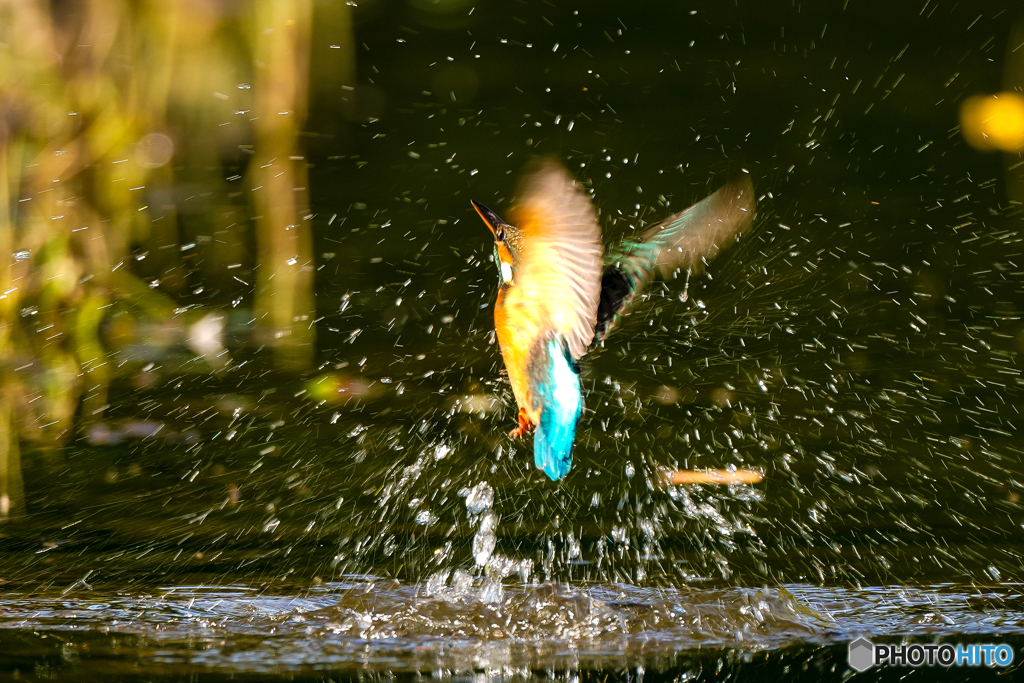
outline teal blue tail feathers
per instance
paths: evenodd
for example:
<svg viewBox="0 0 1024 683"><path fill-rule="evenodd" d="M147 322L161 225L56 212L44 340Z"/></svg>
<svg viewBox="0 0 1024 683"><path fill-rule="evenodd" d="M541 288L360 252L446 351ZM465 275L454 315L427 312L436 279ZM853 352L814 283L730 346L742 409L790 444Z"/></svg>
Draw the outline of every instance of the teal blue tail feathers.
<svg viewBox="0 0 1024 683"><path fill-rule="evenodd" d="M562 340L550 339L542 343L541 355L546 357L545 362L536 363L537 376L536 395L542 406L540 421L536 428L534 439L534 458L536 467L543 470L552 480L560 480L568 474L572 463L572 451L576 428L582 414L583 404L579 375Z"/></svg>
<svg viewBox="0 0 1024 683"><path fill-rule="evenodd" d="M604 340L629 310L634 300L656 276L667 278L680 269L696 274L720 250L733 243L742 231L749 227L753 218L755 201L749 176L741 175L698 203L654 226L635 238L626 240L608 253L603 274L594 344Z"/></svg>

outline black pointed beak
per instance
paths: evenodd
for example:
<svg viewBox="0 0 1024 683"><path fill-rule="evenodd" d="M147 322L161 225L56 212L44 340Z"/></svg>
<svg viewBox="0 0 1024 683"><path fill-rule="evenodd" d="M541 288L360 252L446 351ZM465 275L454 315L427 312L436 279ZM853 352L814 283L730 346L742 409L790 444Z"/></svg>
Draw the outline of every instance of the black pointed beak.
<svg viewBox="0 0 1024 683"><path fill-rule="evenodd" d="M471 204L492 232L495 234L499 227L505 223L497 214L482 204L474 200L471 200Z"/></svg>

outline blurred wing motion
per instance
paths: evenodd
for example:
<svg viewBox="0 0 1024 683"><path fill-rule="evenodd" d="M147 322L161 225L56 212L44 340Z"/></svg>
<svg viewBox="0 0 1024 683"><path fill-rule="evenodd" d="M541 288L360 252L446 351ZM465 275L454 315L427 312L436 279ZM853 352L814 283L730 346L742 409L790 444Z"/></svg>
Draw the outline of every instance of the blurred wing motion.
<svg viewBox="0 0 1024 683"><path fill-rule="evenodd" d="M609 253L601 284L601 295L593 344L606 338L628 311L633 301L656 276L666 279L681 269L696 274L721 250L731 245L751 225L755 207L753 188L748 176L744 175L735 179L698 203L647 230L635 239L628 239Z"/></svg>
<svg viewBox="0 0 1024 683"><path fill-rule="evenodd" d="M597 219L589 199L557 161L546 159L527 176L521 188L519 204L513 209L512 220L522 234L523 246L515 284L505 301L506 307L515 305L529 307L529 317L539 317L546 328L563 338L573 359L577 360L585 354L593 337L600 291L599 284L603 252Z"/></svg>

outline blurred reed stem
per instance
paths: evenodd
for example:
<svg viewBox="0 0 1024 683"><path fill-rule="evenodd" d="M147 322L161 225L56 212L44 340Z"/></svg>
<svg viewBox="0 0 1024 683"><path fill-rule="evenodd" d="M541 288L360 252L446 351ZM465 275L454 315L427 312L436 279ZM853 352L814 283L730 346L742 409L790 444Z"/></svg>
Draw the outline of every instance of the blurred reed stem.
<svg viewBox="0 0 1024 683"><path fill-rule="evenodd" d="M312 365L314 350L313 266L310 221L306 219L309 205L306 160L297 143L297 137L306 116L312 7L311 0L256 0L254 10L253 51L256 68L254 103L254 156L250 165L249 184L255 201L257 238L257 262L254 316L263 329L280 365L294 370L305 370Z"/></svg>
<svg viewBox="0 0 1024 683"><path fill-rule="evenodd" d="M22 511L24 504L24 492L21 469L19 440L14 422L13 402L15 385L12 377L11 330L15 320L13 303L15 298L3 293L11 291L13 269L10 263L14 249L14 228L11 212L10 192L11 180L10 136L7 126L0 119L0 258L4 259L5 267L0 268L0 346L0 520Z"/></svg>

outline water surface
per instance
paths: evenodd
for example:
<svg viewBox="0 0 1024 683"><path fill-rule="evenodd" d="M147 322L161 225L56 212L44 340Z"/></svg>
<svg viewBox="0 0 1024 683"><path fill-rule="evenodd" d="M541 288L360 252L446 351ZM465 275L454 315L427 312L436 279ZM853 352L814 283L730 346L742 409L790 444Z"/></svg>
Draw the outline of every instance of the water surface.
<svg viewBox="0 0 1024 683"><path fill-rule="evenodd" d="M1021 643L1022 513L1021 408L1021 220L1003 158L973 151L958 137L958 103L968 95L1000 89L1012 4L922 8L852 3L735 7L483 6L432 20L418 4L368 6L359 17L361 108L346 121L315 111L308 137L317 263L317 368L303 377L277 371L251 335L244 303L229 317L226 366L215 374L185 348L136 344L110 350L121 371L102 423L88 425L65 449L25 453L27 515L0 526L0 676L75 680L524 678L690 680L845 679L847 642L854 637ZM656 285L619 332L583 364L587 407L570 476L556 485L533 468L529 444L508 439L515 412L491 330L495 273L486 231L469 208L470 197L504 210L524 160L541 152L560 156L593 194L608 240L620 238L703 197L735 173L749 172L758 191L757 227L699 277ZM660 467L757 469L765 480L749 487L663 487ZM237 294L227 273L223 283L183 297L190 305L226 310ZM934 679L937 671L893 669L856 676L863 680ZM953 672L948 680L985 680L995 671Z"/></svg>

